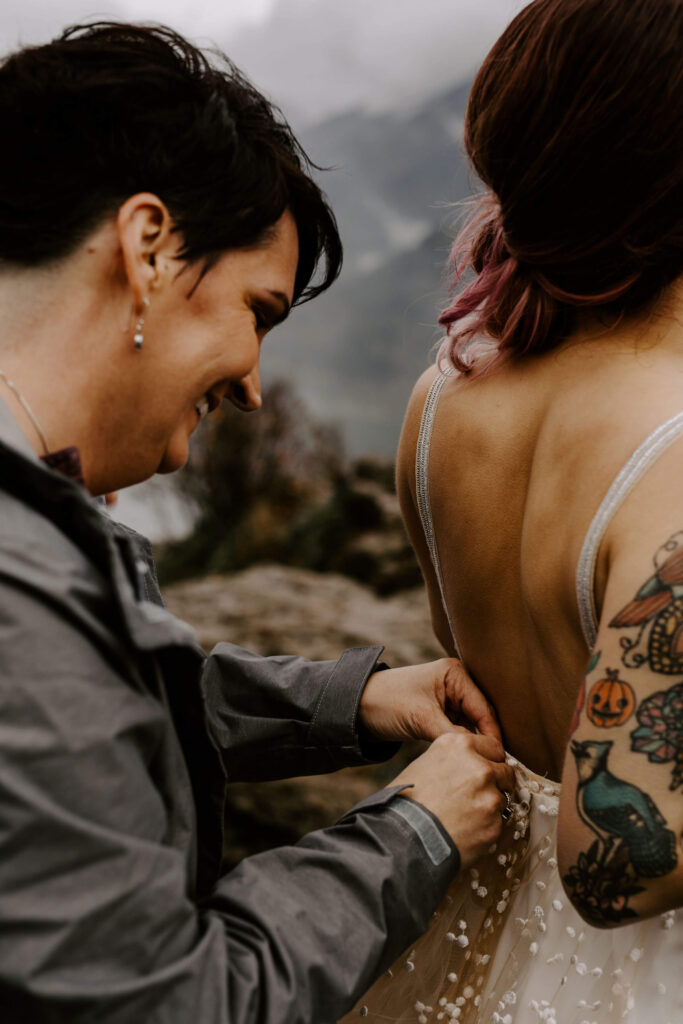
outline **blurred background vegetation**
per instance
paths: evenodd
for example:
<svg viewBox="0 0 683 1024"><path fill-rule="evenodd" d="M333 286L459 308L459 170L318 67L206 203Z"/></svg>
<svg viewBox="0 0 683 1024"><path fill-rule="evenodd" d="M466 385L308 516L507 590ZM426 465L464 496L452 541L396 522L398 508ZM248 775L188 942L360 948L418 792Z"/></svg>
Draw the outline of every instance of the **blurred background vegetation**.
<svg viewBox="0 0 683 1024"><path fill-rule="evenodd" d="M179 477L179 485L196 507L197 516L193 529L185 538L159 546L158 561L161 584L211 573L232 573L256 564L275 563L320 572L338 572L367 585L381 596L419 585L421 574L404 532L395 491L393 461L383 457L348 458L339 431L318 421L307 411L290 382L278 380L265 390L263 408L246 416L226 403L204 423L194 439L190 461Z"/></svg>

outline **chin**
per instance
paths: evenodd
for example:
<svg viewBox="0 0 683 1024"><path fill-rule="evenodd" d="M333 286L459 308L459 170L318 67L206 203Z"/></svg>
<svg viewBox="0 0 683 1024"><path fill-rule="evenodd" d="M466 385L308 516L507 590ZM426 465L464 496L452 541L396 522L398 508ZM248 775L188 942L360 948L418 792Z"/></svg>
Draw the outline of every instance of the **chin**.
<svg viewBox="0 0 683 1024"><path fill-rule="evenodd" d="M183 467L187 462L189 451L189 447L187 441L184 443L176 443L169 446L163 454L161 459L157 467L156 472L160 474L167 474L175 472Z"/></svg>

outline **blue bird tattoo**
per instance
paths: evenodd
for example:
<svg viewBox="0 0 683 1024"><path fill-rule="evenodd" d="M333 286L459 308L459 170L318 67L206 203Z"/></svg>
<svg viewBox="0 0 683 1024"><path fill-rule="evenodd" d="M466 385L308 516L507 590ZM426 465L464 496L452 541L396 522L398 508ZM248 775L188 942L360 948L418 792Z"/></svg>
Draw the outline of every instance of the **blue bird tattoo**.
<svg viewBox="0 0 683 1024"><path fill-rule="evenodd" d="M673 870L677 862L675 833L665 827L666 822L650 796L635 786L617 778L607 770L607 758L612 745L611 741L588 741L581 743L572 740L571 749L576 761L579 778L577 793L577 808L582 819L597 836L603 847L605 861L614 853L618 844L627 843L630 851L630 859L637 874L642 877L659 877Z"/></svg>
<svg viewBox="0 0 683 1024"><path fill-rule="evenodd" d="M572 888L575 902L595 924L605 924L636 916L635 911L628 907L628 898L644 890L637 883L640 878L660 877L672 871L677 865L676 837L650 796L634 785L616 777L607 768L608 755L613 745L612 741L571 741L571 750L577 764L578 780L576 799L579 816L597 837L590 850L579 855L578 862L565 877L565 883Z"/></svg>

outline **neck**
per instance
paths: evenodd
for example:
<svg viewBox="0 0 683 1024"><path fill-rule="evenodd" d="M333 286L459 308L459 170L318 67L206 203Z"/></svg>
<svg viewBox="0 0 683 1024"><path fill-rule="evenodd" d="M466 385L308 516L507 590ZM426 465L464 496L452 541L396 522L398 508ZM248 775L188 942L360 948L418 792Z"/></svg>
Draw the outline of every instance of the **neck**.
<svg viewBox="0 0 683 1024"><path fill-rule="evenodd" d="M0 273L0 366L0 392L30 444L39 456L46 454L43 439L52 451L74 446L80 451L87 487L96 486L96 466L102 464L101 452L109 445L100 435L101 412L106 409L110 397L112 372L110 352L128 327L129 301L122 290L101 287L102 280L111 278L110 266L97 266L98 254L86 249L49 268L5 269Z"/></svg>

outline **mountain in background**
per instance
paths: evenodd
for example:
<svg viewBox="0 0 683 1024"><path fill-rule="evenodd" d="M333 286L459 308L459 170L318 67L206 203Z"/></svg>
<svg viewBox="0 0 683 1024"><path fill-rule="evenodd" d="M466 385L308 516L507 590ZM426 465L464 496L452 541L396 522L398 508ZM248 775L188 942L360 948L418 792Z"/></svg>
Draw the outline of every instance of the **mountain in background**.
<svg viewBox="0 0 683 1024"><path fill-rule="evenodd" d="M356 453L390 454L395 450L403 414L413 383L432 358L438 335L437 318L447 294L444 272L457 211L450 205L470 194L471 188L462 147L462 127L470 84L464 82L407 113L374 115L354 110L298 134L314 162L330 169L319 176L336 214L346 251L342 276L327 294L297 310L266 344L263 358L264 378L285 377L294 381L303 399L315 414L340 426L350 449Z"/></svg>

